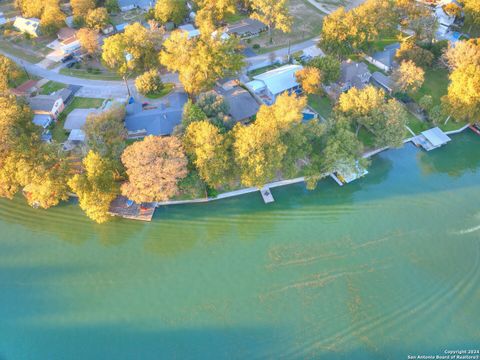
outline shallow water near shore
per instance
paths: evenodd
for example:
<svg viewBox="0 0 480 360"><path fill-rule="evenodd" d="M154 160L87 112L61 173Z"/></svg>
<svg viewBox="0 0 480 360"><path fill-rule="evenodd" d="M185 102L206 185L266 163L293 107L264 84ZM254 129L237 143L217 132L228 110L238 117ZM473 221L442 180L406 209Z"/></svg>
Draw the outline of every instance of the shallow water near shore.
<svg viewBox="0 0 480 360"><path fill-rule="evenodd" d="M406 359L408 354L440 355L447 349L480 348L480 137L467 132L456 136L446 147L425 153L410 145L375 156L367 177L341 188L330 179L322 180L315 191L307 191L303 184L272 189L276 202L266 206L258 193L206 204L172 206L158 209L152 224L116 219L105 225L94 225L73 202L45 211L28 208L21 198L0 201L0 359L220 359L295 358L362 359Z"/></svg>

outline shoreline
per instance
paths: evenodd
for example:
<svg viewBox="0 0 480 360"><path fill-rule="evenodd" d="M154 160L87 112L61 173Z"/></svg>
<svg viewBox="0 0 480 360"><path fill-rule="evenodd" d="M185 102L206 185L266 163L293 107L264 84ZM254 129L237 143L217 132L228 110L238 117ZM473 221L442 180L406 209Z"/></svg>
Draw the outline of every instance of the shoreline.
<svg viewBox="0 0 480 360"><path fill-rule="evenodd" d="M262 190L255 187L250 187L219 194L215 197L186 200L175 200L153 203L156 209L157 208L164 206L205 203L230 198L261 191ZM296 178L276 181L264 185L263 188L272 188L284 186L305 182L305 177L300 177ZM382 148L374 149L366 152L361 156L364 158L370 158L382 152L390 149L390 147L384 147ZM453 135L461 133L470 127L468 124L459 129L446 132L444 133L448 135ZM403 144L405 144L412 141L414 137L410 137L403 140ZM325 177L327 177L331 174L326 174Z"/></svg>

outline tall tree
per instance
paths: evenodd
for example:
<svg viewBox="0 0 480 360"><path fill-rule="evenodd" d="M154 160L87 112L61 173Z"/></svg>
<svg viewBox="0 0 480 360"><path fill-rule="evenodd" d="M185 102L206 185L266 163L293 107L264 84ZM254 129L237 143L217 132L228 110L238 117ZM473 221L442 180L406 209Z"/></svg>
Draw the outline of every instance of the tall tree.
<svg viewBox="0 0 480 360"><path fill-rule="evenodd" d="M155 19L160 22L164 24L171 21L177 25L182 23L186 17L188 13L188 11L185 0L158 0L155 5L154 12Z"/></svg>
<svg viewBox="0 0 480 360"><path fill-rule="evenodd" d="M166 201L179 193L178 182L187 176L187 159L184 153L181 141L175 137L160 137L148 136L143 141L135 143L126 148L122 156L122 161L126 169L128 177L128 181L121 186L122 194L137 202L145 202Z"/></svg>
<svg viewBox="0 0 480 360"><path fill-rule="evenodd" d="M74 175L68 182L69 186L79 199L79 205L85 212L87 216L98 223L104 223L110 219L109 210L111 202L119 195L119 186L116 182L113 167L109 160L102 158L97 152L90 151L84 159L83 164L85 171L81 174Z"/></svg>
<svg viewBox="0 0 480 360"><path fill-rule="evenodd" d="M465 0L463 1L464 5L464 8L467 19L471 22L475 24L480 25L480 2L477 0Z"/></svg>
<svg viewBox="0 0 480 360"><path fill-rule="evenodd" d="M40 25L42 29L42 32L48 35L52 35L56 34L59 29L65 25L65 20L66 16L60 9L59 5L58 0L46 0L44 8L41 18Z"/></svg>
<svg viewBox="0 0 480 360"><path fill-rule="evenodd" d="M379 108L374 111L373 116L374 120L369 128L369 130L373 132L375 136L375 145L378 147L390 146L388 147L402 147L405 136L408 117L407 111L405 109L399 102L394 99L390 99Z"/></svg>
<svg viewBox="0 0 480 360"><path fill-rule="evenodd" d="M341 72L341 64L339 60L334 57L330 55L327 55L322 57L316 57L309 61L308 65L319 69L322 75L322 79L325 84L328 85L331 83L335 82L340 78Z"/></svg>
<svg viewBox="0 0 480 360"><path fill-rule="evenodd" d="M195 19L196 25L201 29L202 36L209 37L214 32L217 27L217 24L224 19L227 14L234 14L236 10L236 5L235 0L196 0L196 3L199 9L197 12Z"/></svg>
<svg viewBox="0 0 480 360"><path fill-rule="evenodd" d="M137 90L140 94L147 95L151 95L159 93L164 87L164 85L160 76L160 75L156 69L151 69L138 76L135 80L135 86Z"/></svg>
<svg viewBox="0 0 480 360"><path fill-rule="evenodd" d="M98 31L87 28L82 28L78 30L77 35L81 48L88 54L94 56L99 52Z"/></svg>
<svg viewBox="0 0 480 360"><path fill-rule="evenodd" d="M28 18L32 17L39 18L41 17L45 4L45 0L15 0L15 4L17 8L21 11L22 16Z"/></svg>
<svg viewBox="0 0 480 360"><path fill-rule="evenodd" d="M102 49L102 59L107 66L123 77L135 72L143 72L157 66L155 45L148 30L139 23L134 23L126 27L124 33L114 35L105 39Z"/></svg>
<svg viewBox="0 0 480 360"><path fill-rule="evenodd" d="M251 17L267 25L269 33L270 41L271 43L273 41L272 34L272 29L277 29L285 33L290 32L293 21L288 8L288 0L252 0L251 3L252 12Z"/></svg>
<svg viewBox="0 0 480 360"><path fill-rule="evenodd" d="M159 56L161 64L165 66L168 70L178 72L180 80L184 86L185 90L191 97L212 88L217 80L226 76L238 72L243 66L243 55L237 51L239 46L238 40L233 38L225 41L219 40L209 37L203 37L200 39L188 39L187 34L176 30L164 43L164 47Z"/></svg>
<svg viewBox="0 0 480 360"><path fill-rule="evenodd" d="M415 92L423 85L425 73L423 69L415 65L414 61L403 61L393 72L391 77L393 81L395 90L401 92Z"/></svg>
<svg viewBox="0 0 480 360"><path fill-rule="evenodd" d="M414 40L410 39L402 42L399 49L397 51L395 56L397 60L401 62L406 61L410 61L414 62L418 66L424 68L430 66L434 59L434 55L430 51L426 50L415 44Z"/></svg>
<svg viewBox="0 0 480 360"><path fill-rule="evenodd" d="M94 0L70 0L70 2L74 18L76 22L81 23L83 22L89 11L95 9L96 5L96 1Z"/></svg>
<svg viewBox="0 0 480 360"><path fill-rule="evenodd" d="M192 160L198 170L200 177L210 186L215 188L225 184L232 180L232 175L234 172L231 149L231 142L228 135L222 134L218 128L207 121L197 121L190 124L187 128L184 140L185 150Z"/></svg>
<svg viewBox="0 0 480 360"><path fill-rule="evenodd" d="M95 30L98 32L107 26L110 22L110 17L106 8L104 7L97 7L99 8L92 9L88 11L85 20L86 25L91 29Z"/></svg>
<svg viewBox="0 0 480 360"><path fill-rule="evenodd" d="M0 95L3 95L8 89L17 85L16 81L22 77L23 71L10 59L5 56L0 54Z"/></svg>
<svg viewBox="0 0 480 360"><path fill-rule="evenodd" d="M303 91L307 94L315 94L320 92L321 90L322 74L318 68L314 67L306 67L296 72L295 76L297 81L302 87Z"/></svg>
<svg viewBox="0 0 480 360"><path fill-rule="evenodd" d="M125 148L127 133L124 126L125 108L123 105L117 104L111 108L98 114L92 114L88 115L84 129L87 136L87 143L90 149L99 155L103 158L107 158L112 160L114 164L118 162Z"/></svg>

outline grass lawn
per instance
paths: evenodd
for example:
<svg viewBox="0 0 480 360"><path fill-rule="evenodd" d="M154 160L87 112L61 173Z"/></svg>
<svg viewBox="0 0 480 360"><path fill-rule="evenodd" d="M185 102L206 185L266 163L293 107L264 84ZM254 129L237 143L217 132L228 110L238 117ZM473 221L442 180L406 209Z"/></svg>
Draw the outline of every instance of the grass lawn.
<svg viewBox="0 0 480 360"><path fill-rule="evenodd" d="M452 131L457 130L468 124L469 123L465 121L461 121L459 122L452 119L450 119L447 123L447 124L442 123L442 124L438 126L444 131L446 132L448 131Z"/></svg>
<svg viewBox="0 0 480 360"><path fill-rule="evenodd" d="M362 142L366 149L374 148L375 138L374 134L366 129L366 128L362 126L359 131L358 134L358 138L360 142Z"/></svg>
<svg viewBox="0 0 480 360"><path fill-rule="evenodd" d="M60 74L76 77L95 80L109 80L114 81L123 79L118 75L114 73L108 72L101 72L100 74L96 74L91 72L89 72L85 69L73 69L64 68L60 69Z"/></svg>
<svg viewBox="0 0 480 360"><path fill-rule="evenodd" d="M389 45L399 41L399 36L403 34L399 31L394 31L393 33L387 34L382 35L378 40L374 41L369 44L371 54L372 53L379 51L383 51L385 47Z"/></svg>
<svg viewBox="0 0 480 360"><path fill-rule="evenodd" d="M233 14L227 14L224 19L224 21L230 24L235 23L243 19L248 17L248 15L242 14L237 11Z"/></svg>
<svg viewBox="0 0 480 360"><path fill-rule="evenodd" d="M19 48L14 46L13 44L8 41L3 39L0 39L0 48L7 53L11 54L12 55L25 60L31 63L37 63L44 59L38 55L34 55L30 53L28 53Z"/></svg>
<svg viewBox="0 0 480 360"><path fill-rule="evenodd" d="M252 77L263 73L274 69L280 67L284 65L280 64L275 63L275 64L270 65L253 70L248 72L247 75L250 77Z"/></svg>
<svg viewBox="0 0 480 360"><path fill-rule="evenodd" d="M325 14L312 5L306 0L290 0L288 6L293 19L293 24L289 33L284 33L278 30L273 30L273 43L270 43L270 38L268 32L264 32L259 36L251 39L251 45L258 44L262 47L254 51L260 54L272 51L310 39L319 35L321 30L323 18Z"/></svg>
<svg viewBox="0 0 480 360"><path fill-rule="evenodd" d="M164 88L158 93L146 95L145 96L150 99L158 99L163 97L171 93L175 86L175 84L171 83L165 83L164 86Z"/></svg>
<svg viewBox="0 0 480 360"><path fill-rule="evenodd" d="M65 131L63 127L67 115L75 109L80 108L96 108L100 107L103 103L105 99L77 97L74 97L74 99L64 110L60 115L56 123L54 124L52 129L51 129L53 140L59 143L63 142L68 138L68 134Z"/></svg>
<svg viewBox="0 0 480 360"><path fill-rule="evenodd" d="M312 107L320 116L326 119L331 116L332 108L333 107L331 102L330 99L325 96L315 95L309 95L308 98L308 105Z"/></svg>
<svg viewBox="0 0 480 360"><path fill-rule="evenodd" d="M432 96L434 105L440 105L441 101L441 97L447 94L448 85L449 83L448 74L448 70L443 68L430 68L425 71L425 80L423 86L415 93L410 95L417 103L424 95L428 95Z"/></svg>
<svg viewBox="0 0 480 360"><path fill-rule="evenodd" d="M48 95L56 91L66 88L66 84L60 83L53 81L49 81L44 85L42 86L40 90L40 94L47 95Z"/></svg>
<svg viewBox="0 0 480 360"><path fill-rule="evenodd" d="M419 119L409 112L407 110L408 117L407 126L417 135L426 130L427 130L432 127L431 123L419 120ZM410 132L408 132L407 137L408 137L412 136Z"/></svg>

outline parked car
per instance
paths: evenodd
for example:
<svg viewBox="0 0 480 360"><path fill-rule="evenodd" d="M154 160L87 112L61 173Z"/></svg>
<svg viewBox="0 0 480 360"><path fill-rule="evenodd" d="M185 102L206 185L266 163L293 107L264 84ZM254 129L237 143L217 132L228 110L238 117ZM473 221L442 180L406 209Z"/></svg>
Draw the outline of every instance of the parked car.
<svg viewBox="0 0 480 360"><path fill-rule="evenodd" d="M62 64L63 63L65 63L73 59L74 58L73 54L69 54L65 56L61 59Z"/></svg>
<svg viewBox="0 0 480 360"><path fill-rule="evenodd" d="M67 68L71 68L75 65L80 62L78 59L76 59L70 62L66 65Z"/></svg>

